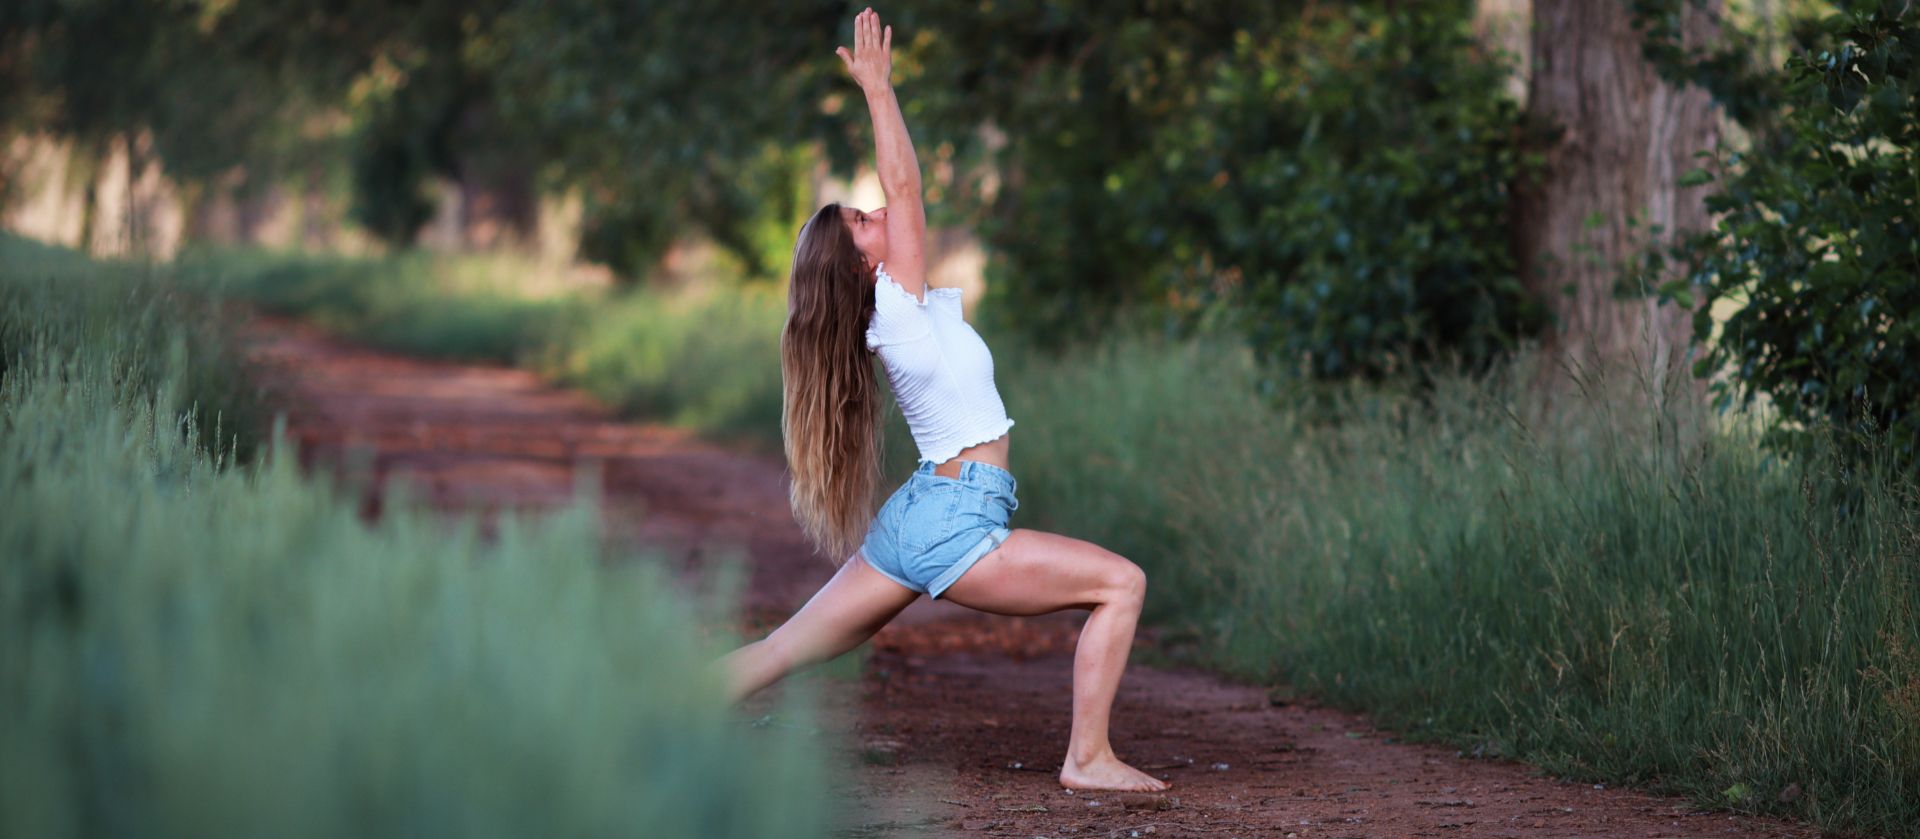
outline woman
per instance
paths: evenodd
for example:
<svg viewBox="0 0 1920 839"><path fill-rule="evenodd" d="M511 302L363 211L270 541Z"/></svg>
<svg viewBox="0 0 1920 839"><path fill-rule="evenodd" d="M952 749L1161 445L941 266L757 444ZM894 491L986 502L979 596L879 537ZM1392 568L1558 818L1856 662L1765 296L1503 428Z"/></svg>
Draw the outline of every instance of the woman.
<svg viewBox="0 0 1920 839"><path fill-rule="evenodd" d="M1118 760L1108 740L1108 720L1145 594L1145 574L1129 560L1083 540L1005 525L1017 502L1008 460L1011 425L995 386L989 349L962 317L960 289L925 286L925 224L920 171L890 80L891 31L870 8L856 16L854 48L836 51L866 96L876 136L877 168L889 206L869 213L829 203L800 230L790 280L790 307L781 342L784 398L783 431L792 480L792 507L812 542L835 557L855 556L783 626L721 660L735 702L800 668L836 657L859 645L923 593L990 613L1026 616L1073 608L1091 609L1075 651L1072 734L1058 780L1071 789L1163 791L1170 785ZM869 357L877 352L921 454L920 466L874 515L869 504L879 480L879 390Z"/></svg>

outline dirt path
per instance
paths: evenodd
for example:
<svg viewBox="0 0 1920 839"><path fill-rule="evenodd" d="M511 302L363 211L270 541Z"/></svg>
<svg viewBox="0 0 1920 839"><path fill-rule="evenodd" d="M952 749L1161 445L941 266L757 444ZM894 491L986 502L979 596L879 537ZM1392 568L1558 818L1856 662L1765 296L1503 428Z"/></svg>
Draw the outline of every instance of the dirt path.
<svg viewBox="0 0 1920 839"><path fill-rule="evenodd" d="M845 794L860 806L845 815L846 836L1130 836L1317 837L1814 836L1806 826L1698 811L1684 801L1546 778L1517 763L1469 759L1450 749L1396 743L1360 716L1312 706L1270 704L1261 688L1234 685L1203 673L1132 666L1122 685L1112 724L1118 753L1176 785L1166 796L1070 794L1055 782L1069 720L1072 647L1082 615L1068 613L1032 619L997 618L922 599L879 635L858 682L811 679L842 712L822 722L827 734L851 746ZM716 555L748 559L747 615L762 628L790 614L832 574L828 562L811 557L786 505L784 466L777 458L732 451L659 426L619 422L583 395L553 388L520 370L416 360L361 348L291 321L260 318L248 330L254 360L289 416L288 428L310 465L369 470L377 478L406 474L437 506L457 510L551 507L571 496L575 462L599 461L610 529L667 548L694 572ZM383 499L373 493L367 510L376 515Z"/></svg>

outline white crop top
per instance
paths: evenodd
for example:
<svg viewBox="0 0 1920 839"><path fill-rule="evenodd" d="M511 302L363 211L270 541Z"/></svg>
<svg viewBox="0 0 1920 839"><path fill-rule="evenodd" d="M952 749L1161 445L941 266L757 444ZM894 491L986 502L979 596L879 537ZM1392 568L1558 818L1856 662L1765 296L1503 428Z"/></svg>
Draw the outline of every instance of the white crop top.
<svg viewBox="0 0 1920 839"><path fill-rule="evenodd" d="M925 302L915 298L887 273L882 262L876 269L875 310L866 333L867 346L879 353L891 386L924 461L944 462L972 445L997 439L1013 426L994 383L992 357L988 347L962 316L962 289L926 286Z"/></svg>

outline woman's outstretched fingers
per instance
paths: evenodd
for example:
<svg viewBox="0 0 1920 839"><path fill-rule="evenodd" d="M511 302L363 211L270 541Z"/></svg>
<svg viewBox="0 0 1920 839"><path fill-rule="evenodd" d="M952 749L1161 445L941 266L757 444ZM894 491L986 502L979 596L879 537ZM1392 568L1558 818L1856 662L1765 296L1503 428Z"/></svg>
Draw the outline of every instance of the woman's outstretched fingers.
<svg viewBox="0 0 1920 839"><path fill-rule="evenodd" d="M880 25L879 16L869 8L859 13L854 22L852 48L838 47L836 52L858 84L867 89L890 83L890 59L891 28Z"/></svg>

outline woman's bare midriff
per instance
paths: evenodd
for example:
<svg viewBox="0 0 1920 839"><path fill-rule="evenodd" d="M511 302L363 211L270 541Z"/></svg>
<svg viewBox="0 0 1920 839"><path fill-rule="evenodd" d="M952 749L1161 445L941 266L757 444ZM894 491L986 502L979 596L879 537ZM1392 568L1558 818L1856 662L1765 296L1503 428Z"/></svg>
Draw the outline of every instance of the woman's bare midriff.
<svg viewBox="0 0 1920 839"><path fill-rule="evenodd" d="M937 465L934 472L939 475L958 478L963 460L972 460L989 464L1011 472L1009 455L1010 445L1010 432L993 440L977 444L963 450L953 457Z"/></svg>

